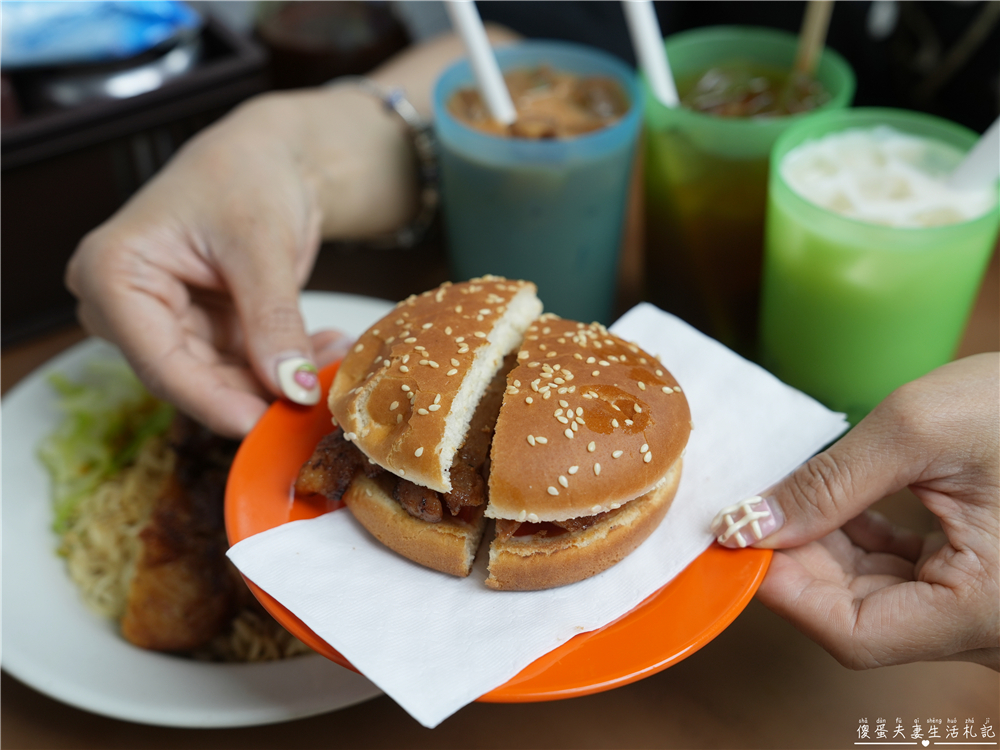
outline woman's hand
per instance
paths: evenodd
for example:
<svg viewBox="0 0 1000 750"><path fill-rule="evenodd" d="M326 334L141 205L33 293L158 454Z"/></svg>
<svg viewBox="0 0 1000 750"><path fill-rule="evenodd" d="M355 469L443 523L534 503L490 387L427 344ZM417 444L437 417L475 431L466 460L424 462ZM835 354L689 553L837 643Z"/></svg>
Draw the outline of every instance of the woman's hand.
<svg viewBox="0 0 1000 750"><path fill-rule="evenodd" d="M758 595L763 602L825 648L845 666L858 669L924 660L967 660L1000 669L998 610L1000 565L1000 391L997 354L984 354L951 363L897 390L840 441L801 467L759 499L744 503L742 509L716 520L721 543L737 547L740 533L745 543L777 550ZM868 509L874 502L907 486L939 519L942 531L923 537L898 528ZM747 513L757 514L758 536L749 523L735 530Z"/></svg>
<svg viewBox="0 0 1000 750"><path fill-rule="evenodd" d="M301 94L269 95L252 101L189 142L169 165L115 215L85 238L68 264L67 285L79 299L79 318L88 331L117 343L147 387L219 433L239 438L253 426L275 394L308 405L320 399L315 367L338 358L350 342L335 330L307 337L298 308L298 291L309 275L323 234L344 237L372 235L405 223L413 207L412 169L406 136L397 122L367 95L350 89L324 89ZM319 133L330 140L316 142Z"/></svg>

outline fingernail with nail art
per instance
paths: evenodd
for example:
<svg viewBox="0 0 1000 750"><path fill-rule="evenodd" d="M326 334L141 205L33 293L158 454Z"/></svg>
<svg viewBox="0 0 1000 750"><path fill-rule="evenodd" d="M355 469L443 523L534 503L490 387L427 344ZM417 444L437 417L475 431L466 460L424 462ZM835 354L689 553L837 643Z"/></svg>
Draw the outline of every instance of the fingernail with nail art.
<svg viewBox="0 0 1000 750"><path fill-rule="evenodd" d="M722 509L716 516L712 523L711 528L720 545L730 548L742 548L760 541L778 529L785 522L780 509L772 499L755 496L741 502Z"/></svg>
<svg viewBox="0 0 1000 750"><path fill-rule="evenodd" d="M315 365L309 359L298 356L285 359L279 362L277 368L278 383L284 395L293 402L304 405L314 405L320 400L320 389L318 371Z"/></svg>

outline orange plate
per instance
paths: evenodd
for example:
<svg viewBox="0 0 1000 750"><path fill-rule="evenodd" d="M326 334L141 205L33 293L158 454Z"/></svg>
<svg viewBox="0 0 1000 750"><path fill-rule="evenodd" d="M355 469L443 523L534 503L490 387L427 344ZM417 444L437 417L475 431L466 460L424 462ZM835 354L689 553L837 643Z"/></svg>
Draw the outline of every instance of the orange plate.
<svg viewBox="0 0 1000 750"><path fill-rule="evenodd" d="M523 702L549 700L585 695L627 684L657 672L689 656L725 629L749 602L760 583L770 561L771 551L751 549L731 551L714 544L674 579L626 615L596 631L581 634L526 667L510 681L480 698L488 702ZM226 493L225 518L230 544L291 521L312 518L343 506L320 499L297 497L292 488L296 474L322 436L331 430L330 416L325 402L309 409L280 402L273 404L243 443L232 466ZM347 659L303 624L301 620L252 582L246 581L260 602L285 628L316 651L339 664L354 669ZM337 369L335 364L321 371L322 390L327 392Z"/></svg>

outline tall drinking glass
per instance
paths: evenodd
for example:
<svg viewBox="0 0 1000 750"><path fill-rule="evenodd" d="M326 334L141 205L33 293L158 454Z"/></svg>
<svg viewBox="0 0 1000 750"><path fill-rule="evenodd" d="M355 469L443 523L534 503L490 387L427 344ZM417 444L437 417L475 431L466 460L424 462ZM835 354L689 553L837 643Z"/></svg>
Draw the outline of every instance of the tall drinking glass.
<svg viewBox="0 0 1000 750"><path fill-rule="evenodd" d="M645 132L646 298L680 317L744 355L754 358L756 350L757 316L770 148L785 129L812 114L747 118L718 116L660 104L645 84ZM708 70L720 65L737 64L791 71L798 40L791 34L771 29L733 26L703 28L671 35L664 44L681 96ZM816 112L849 106L856 83L849 65L834 50L824 50L815 76L831 96Z"/></svg>
<svg viewBox="0 0 1000 750"><path fill-rule="evenodd" d="M618 262L633 154L641 121L642 102L634 72L618 59L597 50L571 43L530 41L496 50L502 70L548 66L554 70L585 76L609 76L618 82L631 105L625 115L604 129L571 138L539 140L497 137L472 129L457 120L448 110L448 101L457 90L475 86L472 70L466 60L455 63L440 76L435 87L433 104L440 159L443 207L453 279L465 279L488 273L535 281L546 310L574 320L610 322L614 307Z"/></svg>
<svg viewBox="0 0 1000 750"><path fill-rule="evenodd" d="M924 114L899 110L870 108L825 113L791 127L777 142L771 160L761 318L762 363L783 379L857 422L895 388L947 362L954 356L997 238L1000 213L994 196L992 208L978 218L940 226L906 228L876 224L848 218L809 201L791 188L780 168L788 153L803 143L845 130L886 125L903 133L949 145L964 153L976 142L977 134L953 123Z"/></svg>

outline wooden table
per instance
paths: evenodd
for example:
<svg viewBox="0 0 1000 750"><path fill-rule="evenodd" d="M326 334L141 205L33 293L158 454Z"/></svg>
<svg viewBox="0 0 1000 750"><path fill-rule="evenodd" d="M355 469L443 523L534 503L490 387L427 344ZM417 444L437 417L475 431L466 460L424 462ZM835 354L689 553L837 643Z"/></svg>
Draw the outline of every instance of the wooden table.
<svg viewBox="0 0 1000 750"><path fill-rule="evenodd" d="M901 718L908 731L916 719L926 728L928 719L987 722L1000 734L1000 682L995 671L965 663L921 663L865 672L846 671L821 649L755 601L718 638L682 662L641 682L597 695L554 702L530 704L470 704L434 730L426 730L386 697L322 716L270 726L221 730L164 729L105 718L56 702L4 673L0 679L2 748L57 750L63 748L180 748L221 750L231 748L562 748L646 747L679 748L826 748L854 746L860 718ZM409 258L420 273L376 280L370 274L371 259L350 251L326 250L310 283L313 288L350 291L394 298L435 285L444 272L439 253ZM994 256L959 354L1000 350L1000 270ZM6 391L47 359L83 338L81 330L72 327L2 350L2 391ZM933 528L934 518L906 491L881 502L880 511L919 530ZM399 258L386 257L379 267L393 267Z"/></svg>

